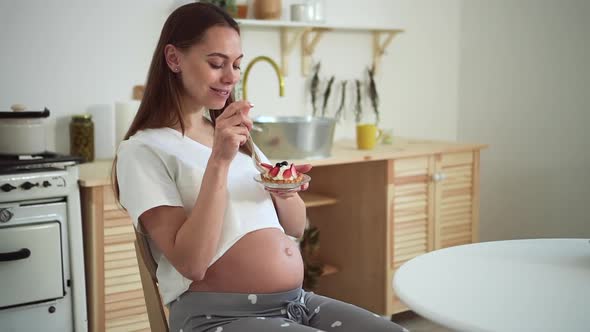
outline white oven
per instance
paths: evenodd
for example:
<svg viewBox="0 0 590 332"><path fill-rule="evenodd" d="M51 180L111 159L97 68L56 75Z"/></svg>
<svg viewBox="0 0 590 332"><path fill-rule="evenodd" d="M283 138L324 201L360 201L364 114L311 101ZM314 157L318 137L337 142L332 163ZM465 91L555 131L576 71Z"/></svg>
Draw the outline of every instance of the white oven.
<svg viewBox="0 0 590 332"><path fill-rule="evenodd" d="M77 184L78 168L74 166L61 170L39 170L9 174L0 174L0 332L37 331L65 332L72 331L87 331L87 322L83 251L79 194Z"/></svg>

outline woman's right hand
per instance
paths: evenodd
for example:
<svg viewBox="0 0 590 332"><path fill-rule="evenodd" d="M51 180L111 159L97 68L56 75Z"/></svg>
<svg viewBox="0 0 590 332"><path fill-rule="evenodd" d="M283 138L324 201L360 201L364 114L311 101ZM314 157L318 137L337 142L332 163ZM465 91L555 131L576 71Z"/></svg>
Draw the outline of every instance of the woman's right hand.
<svg viewBox="0 0 590 332"><path fill-rule="evenodd" d="M248 115L250 110L254 106L246 101L238 101L229 105L216 120L213 146L211 158L221 162L229 164L234 158L240 146L246 143L249 137L249 133L253 124Z"/></svg>

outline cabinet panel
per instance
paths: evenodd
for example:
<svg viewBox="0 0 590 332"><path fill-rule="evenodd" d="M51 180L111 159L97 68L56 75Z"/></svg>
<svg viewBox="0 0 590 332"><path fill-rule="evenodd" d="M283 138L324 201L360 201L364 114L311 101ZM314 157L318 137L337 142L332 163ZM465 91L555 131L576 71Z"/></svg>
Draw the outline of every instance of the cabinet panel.
<svg viewBox="0 0 590 332"><path fill-rule="evenodd" d="M140 291L135 290L137 291L133 291L123 292L106 296L105 299L105 304L112 303L127 300L131 300L139 298L144 298L144 295L143 290L138 290Z"/></svg>
<svg viewBox="0 0 590 332"><path fill-rule="evenodd" d="M432 162L429 156L415 158L401 159L393 161L391 165L393 177L391 185L391 197L389 201L391 213L390 217L392 234L391 268L395 268L397 262L428 252L431 241L428 230L432 223L432 213L431 208L432 204L433 190L431 181L432 167Z"/></svg>
<svg viewBox="0 0 590 332"><path fill-rule="evenodd" d="M105 254L111 253L128 252L134 252L134 244L132 243L122 243L124 244L119 244L107 246L105 246Z"/></svg>
<svg viewBox="0 0 590 332"><path fill-rule="evenodd" d="M135 237L134 227L125 211L118 209L111 209L117 206L113 204L114 195L111 190L105 189L105 199L105 203L104 220L104 253L105 260L104 264L105 308L104 317L108 331L131 331L149 328L149 322L141 316L147 312L134 245Z"/></svg>
<svg viewBox="0 0 590 332"><path fill-rule="evenodd" d="M127 219L129 218L127 213L122 209L118 209L112 210L106 209L104 214L105 222L105 227L109 227L107 225L107 220L116 219ZM109 192L111 196L115 194L113 192L109 190L108 192ZM106 207L112 207L112 203L111 205ZM114 197L110 198L114 200Z"/></svg>
<svg viewBox="0 0 590 332"><path fill-rule="evenodd" d="M105 315L107 321L119 318L127 317L144 313L146 310L144 305L118 310L112 311L107 311Z"/></svg>
<svg viewBox="0 0 590 332"><path fill-rule="evenodd" d="M390 260L387 217L387 177L389 172L388 161L369 161L356 163L315 167L309 173L312 179L312 190L325 196L337 197L339 203L306 210L312 224L319 229L320 236L318 254L318 261L332 264L339 269L338 273L326 275L320 278L316 288L316 293L354 304L374 312L382 313L387 311L388 293L391 289L391 280L386 273ZM350 285L360 285L356 288ZM347 179L342 181L337 179Z"/></svg>
<svg viewBox="0 0 590 332"><path fill-rule="evenodd" d="M134 266L120 268L116 268L110 269L105 268L105 277L108 278L125 276L129 275L138 274L139 270L136 263Z"/></svg>
<svg viewBox="0 0 590 332"><path fill-rule="evenodd" d="M389 163L390 175L388 191L390 243L390 254L389 275L394 276L396 270L404 263L413 258L429 251L432 246L432 225L433 215L432 202L434 195L434 189L432 184L433 160L429 155L422 157L394 160ZM405 310L403 306L393 292L390 293L389 312L395 312Z"/></svg>
<svg viewBox="0 0 590 332"><path fill-rule="evenodd" d="M151 331L149 328L149 321L140 321L142 322L128 324L126 325L118 326L120 327L107 328L106 332L121 332L138 331L142 331L146 330Z"/></svg>
<svg viewBox="0 0 590 332"><path fill-rule="evenodd" d="M443 154L439 165L437 165L437 170L443 177L441 181L437 182L436 195L437 204L435 218L435 249L443 248L456 245L471 243L473 230L472 227L474 217L473 204L474 197L473 193L474 173L474 152L468 152L466 153L455 153Z"/></svg>
<svg viewBox="0 0 590 332"><path fill-rule="evenodd" d="M105 285L106 287L115 286L119 285L132 283L136 282L140 282L140 278L138 274L133 275L115 276L108 276L107 271L105 273Z"/></svg>
<svg viewBox="0 0 590 332"><path fill-rule="evenodd" d="M135 252L134 252L130 250L125 250L127 251L123 251L113 252L111 253L105 252L104 257L104 261L107 262L111 262L115 261L132 259L136 259Z"/></svg>
<svg viewBox="0 0 590 332"><path fill-rule="evenodd" d="M130 331L137 330L145 328L149 328L149 321L147 316L147 313L133 315L117 318L111 319L106 321L106 331Z"/></svg>
<svg viewBox="0 0 590 332"><path fill-rule="evenodd" d="M441 160L443 168L450 166L460 166L469 165L473 164L474 156L472 150L467 152L453 153L447 153L443 154Z"/></svg>
<svg viewBox="0 0 590 332"><path fill-rule="evenodd" d="M479 180L478 176L479 160L479 151L468 151L470 152L434 154L422 157L394 160L390 162L390 178L388 192L390 216L389 222L392 242L390 255L391 259L389 268L392 276L401 265L417 256L436 249L469 243L476 241L478 205L479 201ZM393 293L389 307L394 312L407 310Z"/></svg>
<svg viewBox="0 0 590 332"><path fill-rule="evenodd" d="M122 292L126 292L136 290L143 290L142 285L140 281L136 281L138 282L134 282L122 284L117 284L109 287L105 285L105 294L108 295L114 295L114 294Z"/></svg>
<svg viewBox="0 0 590 332"><path fill-rule="evenodd" d="M127 215L121 216L117 215L121 212L119 211L105 211L105 215L109 212L117 212L117 213L116 217L110 218L105 218L104 223L104 228L123 226L127 225L131 225L131 220Z"/></svg>
<svg viewBox="0 0 590 332"><path fill-rule="evenodd" d="M146 314L136 315L133 316L116 319L111 320L106 324L107 328L114 328L127 325L144 321L148 321L147 312Z"/></svg>
<svg viewBox="0 0 590 332"><path fill-rule="evenodd" d="M97 230L89 229L84 234L86 243L93 243L88 249L88 254L95 258L88 263L87 281L91 284L91 289L96 289L89 301L91 327L89 331L136 331L149 329L149 323L134 245L135 237L134 229L130 219L126 212L117 205L112 189L109 185L105 186L81 189L82 195L88 199L83 200L84 224L93 226Z"/></svg>
<svg viewBox="0 0 590 332"><path fill-rule="evenodd" d="M130 234L134 235L134 231L132 226L128 223L123 225L114 227L105 227L104 233L105 237L111 236L122 235ZM121 221L128 222L128 220L124 219Z"/></svg>
<svg viewBox="0 0 590 332"><path fill-rule="evenodd" d="M145 300L143 297L139 298L138 298L130 300L115 302L105 304L105 308L106 312L117 312L117 311L136 307L145 306Z"/></svg>
<svg viewBox="0 0 590 332"><path fill-rule="evenodd" d="M132 258L124 259L117 260L105 261L104 266L105 269L112 269L129 267L133 266L137 266L137 261L135 257Z"/></svg>
<svg viewBox="0 0 590 332"><path fill-rule="evenodd" d="M107 237L105 237L104 244L107 245L119 244L123 244L131 242L135 240L135 236L136 235L127 233L127 234L116 235Z"/></svg>

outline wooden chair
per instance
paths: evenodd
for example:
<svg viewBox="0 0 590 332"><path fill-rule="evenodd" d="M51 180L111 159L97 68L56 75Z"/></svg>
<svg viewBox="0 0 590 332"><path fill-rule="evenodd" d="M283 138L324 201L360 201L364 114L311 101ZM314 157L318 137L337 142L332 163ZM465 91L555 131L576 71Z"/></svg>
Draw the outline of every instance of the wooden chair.
<svg viewBox="0 0 590 332"><path fill-rule="evenodd" d="M136 239L135 244L136 254L138 262L141 280L151 329L152 332L168 332L169 330L165 312L158 289L156 273L157 265L151 254L146 236L136 230L135 231Z"/></svg>

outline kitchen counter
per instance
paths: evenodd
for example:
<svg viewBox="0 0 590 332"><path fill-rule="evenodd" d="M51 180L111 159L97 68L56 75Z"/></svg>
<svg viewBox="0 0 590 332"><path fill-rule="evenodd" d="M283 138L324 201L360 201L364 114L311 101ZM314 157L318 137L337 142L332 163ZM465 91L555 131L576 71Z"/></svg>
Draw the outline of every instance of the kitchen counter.
<svg viewBox="0 0 590 332"><path fill-rule="evenodd" d="M387 160L412 157L440 153L449 153L485 149L487 146L483 144L469 144L432 140L412 139L396 137L393 144L389 145L378 144L373 150L357 150L355 141L351 140L344 140L333 143L332 156L329 158L313 160L291 160L290 162L297 164L309 163L314 166L323 166L345 164L369 161ZM110 178L113 160L99 160L94 162L80 165L80 185L84 187L103 186L111 183Z"/></svg>
<svg viewBox="0 0 590 332"><path fill-rule="evenodd" d="M289 160L295 164L310 163L315 167L308 173L313 180L309 190L301 194L306 207L309 226L316 229L320 243L303 251L305 260L310 263L319 262L322 273L315 277L309 275L307 280L315 280L314 292L359 306L381 315L390 315L407 309L397 297L391 286L391 281L397 269L412 258L440 248L479 242L480 150L487 148L486 144L471 144L395 137L392 145L378 145L372 150L358 150L354 140L342 140L334 143L331 157L317 160ZM100 160L80 165L80 185L87 264L90 322L95 331L104 331L106 327L125 326L125 330L135 330L147 327L147 317L134 247L135 235L131 220L118 204L109 183L113 160Z"/></svg>

